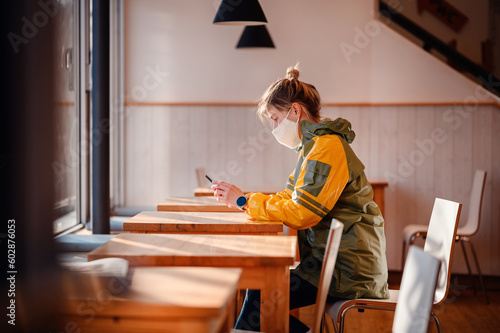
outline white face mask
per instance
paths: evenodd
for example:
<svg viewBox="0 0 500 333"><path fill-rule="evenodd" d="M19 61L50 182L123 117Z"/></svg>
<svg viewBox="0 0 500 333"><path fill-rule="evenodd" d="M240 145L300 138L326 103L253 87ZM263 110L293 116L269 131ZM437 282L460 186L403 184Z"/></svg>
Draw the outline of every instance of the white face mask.
<svg viewBox="0 0 500 333"><path fill-rule="evenodd" d="M278 142L292 149L296 148L301 142L298 130L299 130L299 122L300 116L296 123L288 119L288 116L292 108L291 107L285 119L283 119L279 125L272 131L272 133Z"/></svg>

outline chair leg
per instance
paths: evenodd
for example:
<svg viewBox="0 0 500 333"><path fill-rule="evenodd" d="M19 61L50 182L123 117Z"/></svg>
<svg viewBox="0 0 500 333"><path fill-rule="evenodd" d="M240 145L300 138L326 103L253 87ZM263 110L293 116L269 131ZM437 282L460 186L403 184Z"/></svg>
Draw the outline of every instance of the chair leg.
<svg viewBox="0 0 500 333"><path fill-rule="evenodd" d="M467 267L470 280L471 281L474 293L475 294L476 294L476 290L475 281L473 276L471 270L467 254L465 248L464 242L464 238L462 237L460 237L460 241L461 247L463 252Z"/></svg>
<svg viewBox="0 0 500 333"><path fill-rule="evenodd" d="M338 330L337 333L343 333L344 327L343 328L344 324L344 319L342 316L340 322L338 326Z"/></svg>
<svg viewBox="0 0 500 333"><path fill-rule="evenodd" d="M344 309L341 313L340 320L338 328L338 333L343 333L344 330L344 326L345 314L348 308Z"/></svg>
<svg viewBox="0 0 500 333"><path fill-rule="evenodd" d="M432 318L433 317L436 324L436 326L438 333L443 333L440 321L436 314L432 311L431 314Z"/></svg>
<svg viewBox="0 0 500 333"><path fill-rule="evenodd" d="M486 304L489 304L489 299L486 290L479 264L475 250L473 245L471 241L467 238L463 239L468 242L472 251L473 257L476 264L476 268L478 272L480 283L482 287L486 300Z"/></svg>

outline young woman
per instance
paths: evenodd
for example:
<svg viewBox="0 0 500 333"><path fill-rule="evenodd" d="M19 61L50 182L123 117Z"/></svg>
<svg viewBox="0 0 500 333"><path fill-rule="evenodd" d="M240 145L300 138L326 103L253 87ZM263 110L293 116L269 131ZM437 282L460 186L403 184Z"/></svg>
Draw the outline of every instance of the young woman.
<svg viewBox="0 0 500 333"><path fill-rule="evenodd" d="M377 205L373 200L373 191L364 173L364 166L354 153L349 144L354 140L355 136L348 121L340 118L333 121L320 118L320 96L314 86L298 80L299 72L297 68L288 68L286 77L272 84L261 98L258 111L260 117L270 119L273 124L273 134L278 141L289 148L298 150L299 156L295 170L290 174L284 191L273 195L265 195L261 193L249 193L245 195L237 186L221 181L213 181L214 196L229 205L241 208L251 217L258 220L280 220L286 225L297 230L301 263L290 273L290 309L311 305L315 301L327 238L332 218L340 220L345 225L329 294L329 302L337 298L388 298L387 269L385 249L384 220ZM249 290L235 328L260 330L259 316L260 292ZM290 332L307 332L307 326L291 316L290 321Z"/></svg>

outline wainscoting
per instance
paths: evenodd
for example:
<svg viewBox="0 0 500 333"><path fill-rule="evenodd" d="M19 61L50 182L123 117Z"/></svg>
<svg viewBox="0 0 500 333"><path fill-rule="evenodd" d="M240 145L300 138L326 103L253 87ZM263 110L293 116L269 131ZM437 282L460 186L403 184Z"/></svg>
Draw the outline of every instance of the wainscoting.
<svg viewBox="0 0 500 333"><path fill-rule="evenodd" d="M488 172L482 212L482 223L479 233L473 237L483 274L500 276L500 144L500 109L493 105L469 105L418 106L414 105L392 106L324 106L323 116L333 118L342 117L350 120L357 137L351 146L366 166L366 173L369 179L386 179L389 183L385 198L387 250L389 269L398 270L401 264L402 229L409 223L427 224L435 196L463 203L462 217L467 216L467 206L474 169L483 169ZM222 179L240 186L284 186L289 173L294 169L297 157L295 152L277 143L255 114L255 106L200 105L196 106L143 105L126 107L124 117L124 164L123 205L128 207L141 206L153 206L168 196L191 196L197 185L195 169L203 166L212 178ZM452 272L465 274L466 268L461 249L456 249Z"/></svg>

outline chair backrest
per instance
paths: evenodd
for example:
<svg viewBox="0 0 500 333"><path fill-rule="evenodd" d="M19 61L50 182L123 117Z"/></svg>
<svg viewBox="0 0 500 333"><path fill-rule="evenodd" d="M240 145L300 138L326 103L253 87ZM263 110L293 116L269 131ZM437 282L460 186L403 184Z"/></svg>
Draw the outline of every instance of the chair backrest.
<svg viewBox="0 0 500 333"><path fill-rule="evenodd" d="M443 199L437 198L436 197L430 220L424 247L425 252L432 255L441 261L441 267L434 299L434 304L439 304L444 301L448 292L451 272L450 272L458 223L462 204Z"/></svg>
<svg viewBox="0 0 500 333"><path fill-rule="evenodd" d="M459 227L459 235L466 236L470 236L474 235L478 231L480 223L481 211L483 195L486 177L486 171L482 170L476 170L473 181L472 188L469 200L468 213L467 219L463 225Z"/></svg>
<svg viewBox="0 0 500 333"><path fill-rule="evenodd" d="M320 331L322 319L325 311L326 300L330 286L333 274L339 248L344 225L339 221L333 218L332 220L325 250L323 262L316 301L314 308L314 319L311 333L319 333Z"/></svg>
<svg viewBox="0 0 500 333"><path fill-rule="evenodd" d="M432 308L434 296L440 265L440 261L435 257L423 251L420 247L414 246L410 246L404 268L395 311L392 332L419 333L427 332L429 322L429 318Z"/></svg>
<svg viewBox="0 0 500 333"><path fill-rule="evenodd" d="M208 181L205 177L205 169L203 168L196 168L195 170L197 182L198 187L201 188L205 188L210 187L210 183Z"/></svg>

